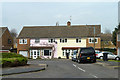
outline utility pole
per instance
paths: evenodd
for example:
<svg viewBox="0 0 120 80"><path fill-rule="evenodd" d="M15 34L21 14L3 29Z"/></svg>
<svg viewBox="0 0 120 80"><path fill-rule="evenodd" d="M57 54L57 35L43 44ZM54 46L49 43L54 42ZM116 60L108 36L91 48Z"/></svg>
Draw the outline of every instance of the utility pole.
<svg viewBox="0 0 120 80"><path fill-rule="evenodd" d="M94 27L94 50L95 48L95 25Z"/></svg>

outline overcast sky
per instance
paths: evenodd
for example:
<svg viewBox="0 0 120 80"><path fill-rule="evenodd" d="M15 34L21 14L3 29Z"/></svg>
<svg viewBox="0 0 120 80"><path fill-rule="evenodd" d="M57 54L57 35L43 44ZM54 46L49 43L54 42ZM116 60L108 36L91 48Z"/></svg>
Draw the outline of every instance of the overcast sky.
<svg viewBox="0 0 120 80"><path fill-rule="evenodd" d="M92 24L101 24L102 32L103 32L107 29L111 31L115 30L114 29L118 24L118 2L6 2L2 3L2 26L7 26L10 30L14 28L16 29L18 33L19 33L21 29L22 29L24 25L37 25L44 26L42 25L54 26L58 20L59 24L60 25L66 25L66 23L70 18L70 16L72 16L72 20L71 21L72 25Z"/></svg>

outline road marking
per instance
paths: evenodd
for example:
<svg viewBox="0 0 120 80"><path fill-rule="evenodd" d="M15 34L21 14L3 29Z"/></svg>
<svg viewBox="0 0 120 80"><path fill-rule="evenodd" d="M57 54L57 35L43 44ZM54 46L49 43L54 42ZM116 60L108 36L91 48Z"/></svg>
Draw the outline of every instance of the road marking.
<svg viewBox="0 0 120 80"><path fill-rule="evenodd" d="M96 78L99 78L97 76L90 74L92 76Z"/></svg>
<svg viewBox="0 0 120 80"><path fill-rule="evenodd" d="M78 68L78 69L84 72L87 72L85 70L79 67Z"/></svg>
<svg viewBox="0 0 120 80"><path fill-rule="evenodd" d="M75 66L77 65L73 64L74 67L77 67Z"/></svg>

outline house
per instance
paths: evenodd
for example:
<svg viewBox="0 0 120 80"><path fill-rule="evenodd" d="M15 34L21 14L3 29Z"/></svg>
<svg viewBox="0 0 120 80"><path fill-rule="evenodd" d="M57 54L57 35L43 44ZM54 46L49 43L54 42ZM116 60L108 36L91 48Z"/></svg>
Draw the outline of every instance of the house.
<svg viewBox="0 0 120 80"><path fill-rule="evenodd" d="M10 33L10 32L7 27L0 27L0 45L1 43L0 48L0 52L9 52L10 49L13 48L13 38Z"/></svg>
<svg viewBox="0 0 120 80"><path fill-rule="evenodd" d="M106 48L115 49L116 47L112 42L112 34L110 33L101 33L101 48Z"/></svg>
<svg viewBox="0 0 120 80"><path fill-rule="evenodd" d="M119 55L120 57L120 31L119 29L117 36L117 55Z"/></svg>
<svg viewBox="0 0 120 80"><path fill-rule="evenodd" d="M94 47L94 38L95 40L95 47L96 49L100 49L102 47L100 46L101 42L100 36L101 30L101 25L71 25L71 22L67 22L67 25L65 26L30 26L24 26L19 35L18 34L17 43L17 52L18 54L22 54L23 56L35 59L38 58L56 58L60 57L62 58L66 58L66 56L68 56L70 59L73 51L73 50L77 50L78 48L85 47ZM94 34L95 32L95 36ZM67 53L68 55L66 55Z"/></svg>

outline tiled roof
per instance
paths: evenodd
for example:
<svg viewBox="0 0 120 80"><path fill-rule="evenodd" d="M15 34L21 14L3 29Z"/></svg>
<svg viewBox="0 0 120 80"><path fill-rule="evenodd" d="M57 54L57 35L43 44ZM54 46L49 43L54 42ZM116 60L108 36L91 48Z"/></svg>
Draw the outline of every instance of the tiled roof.
<svg viewBox="0 0 120 80"><path fill-rule="evenodd" d="M6 29L7 31L7 27L0 27L0 38L2 36L5 31Z"/></svg>
<svg viewBox="0 0 120 80"><path fill-rule="evenodd" d="M19 38L58 38L62 37L60 38L66 38L64 37L68 38L81 37L93 37L94 35L94 26L95 26L95 30L96 36L98 36L99 38L101 31L101 25L80 25L78 26L73 26L69 27L65 26L30 26L32 27L28 26L24 27L23 28L18 37Z"/></svg>

